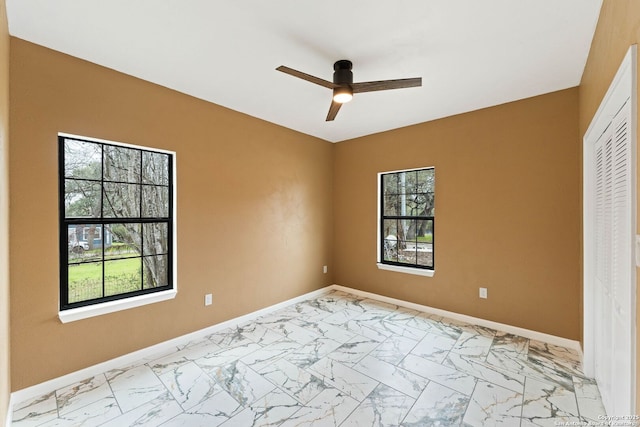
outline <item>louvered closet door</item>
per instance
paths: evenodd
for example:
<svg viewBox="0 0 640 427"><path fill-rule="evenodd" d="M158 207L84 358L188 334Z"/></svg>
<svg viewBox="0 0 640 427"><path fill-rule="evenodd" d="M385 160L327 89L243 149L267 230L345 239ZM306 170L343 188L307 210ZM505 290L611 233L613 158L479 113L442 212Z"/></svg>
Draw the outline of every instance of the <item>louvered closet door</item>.
<svg viewBox="0 0 640 427"><path fill-rule="evenodd" d="M633 261L633 223L631 200L632 177L631 148L629 131L630 115L629 101L614 117L595 145L595 222L594 226L596 263L594 296L595 326L595 374L607 412L611 414L624 414L631 392L631 358L632 326L631 317L632 301L631 288Z"/></svg>

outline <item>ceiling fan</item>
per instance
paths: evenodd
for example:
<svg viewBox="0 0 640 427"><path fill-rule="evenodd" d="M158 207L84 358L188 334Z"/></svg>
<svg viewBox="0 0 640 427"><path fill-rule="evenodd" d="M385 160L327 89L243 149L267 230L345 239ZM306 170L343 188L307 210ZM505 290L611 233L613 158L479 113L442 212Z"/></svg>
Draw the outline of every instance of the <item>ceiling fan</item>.
<svg viewBox="0 0 640 427"><path fill-rule="evenodd" d="M302 79L333 90L333 98L325 121L333 121L342 105L343 104L350 101L355 93L359 93L384 90L414 87L418 87L422 85L422 77L414 78L374 81L353 83L352 62L348 60L338 60L334 65L333 82L328 81L285 66L278 66L276 70Z"/></svg>

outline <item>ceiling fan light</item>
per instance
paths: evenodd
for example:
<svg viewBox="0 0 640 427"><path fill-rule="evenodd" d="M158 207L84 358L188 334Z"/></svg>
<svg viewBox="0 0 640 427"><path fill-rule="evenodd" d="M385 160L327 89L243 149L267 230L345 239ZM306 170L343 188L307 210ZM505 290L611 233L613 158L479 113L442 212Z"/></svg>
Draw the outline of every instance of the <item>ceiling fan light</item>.
<svg viewBox="0 0 640 427"><path fill-rule="evenodd" d="M348 87L338 87L333 90L333 100L338 103L345 103L349 102L353 98L353 94L351 89Z"/></svg>

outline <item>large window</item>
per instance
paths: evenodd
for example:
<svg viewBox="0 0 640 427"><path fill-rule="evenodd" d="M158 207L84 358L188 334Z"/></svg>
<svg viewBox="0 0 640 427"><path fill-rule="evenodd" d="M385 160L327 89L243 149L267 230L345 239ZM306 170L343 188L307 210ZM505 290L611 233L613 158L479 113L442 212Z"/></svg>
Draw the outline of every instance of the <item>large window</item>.
<svg viewBox="0 0 640 427"><path fill-rule="evenodd" d="M173 209L174 200L173 177L174 153L66 136L59 136L60 177L59 185L61 279L60 284L60 310L64 310L173 289L173 230L174 226Z"/></svg>
<svg viewBox="0 0 640 427"><path fill-rule="evenodd" d="M379 228L379 251L378 260L380 268L395 269L384 266L393 266L434 271L435 179L435 168L424 168L409 170L397 171L379 174L380 201Z"/></svg>

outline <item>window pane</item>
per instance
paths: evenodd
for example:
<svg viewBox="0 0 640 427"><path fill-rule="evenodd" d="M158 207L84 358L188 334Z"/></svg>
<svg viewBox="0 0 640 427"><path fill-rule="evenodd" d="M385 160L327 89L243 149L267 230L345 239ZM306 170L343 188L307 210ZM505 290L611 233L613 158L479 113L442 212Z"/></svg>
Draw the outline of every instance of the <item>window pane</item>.
<svg viewBox="0 0 640 427"><path fill-rule="evenodd" d="M424 266L433 267L433 220L420 220L416 222L418 227L417 236L417 264Z"/></svg>
<svg viewBox="0 0 640 427"><path fill-rule="evenodd" d="M75 263L102 260L102 242L100 230L101 225L68 225L67 230L67 235L68 259L69 263Z"/></svg>
<svg viewBox="0 0 640 427"><path fill-rule="evenodd" d="M417 172L413 171L409 172L405 172L401 174L400 178L400 182L401 192L405 194L413 194L417 192ZM402 179L402 175L404 175L404 182Z"/></svg>
<svg viewBox="0 0 640 427"><path fill-rule="evenodd" d="M86 263L84 264L70 264L68 267L68 295L69 303L74 303L103 297L102 296L102 263Z"/></svg>
<svg viewBox="0 0 640 427"><path fill-rule="evenodd" d="M397 220L393 219L394 220L389 220L385 219L383 222L383 237L386 238L392 238L388 236L393 236L397 241L398 231L398 227Z"/></svg>
<svg viewBox="0 0 640 427"><path fill-rule="evenodd" d="M146 184L169 185L169 179L168 174L169 168L169 157L167 154L157 153L153 153L144 151L142 154L142 182Z"/></svg>
<svg viewBox="0 0 640 427"><path fill-rule="evenodd" d="M423 170L417 171L418 179L418 184L419 192L433 192L435 187L434 176L434 169L425 169Z"/></svg>
<svg viewBox="0 0 640 427"><path fill-rule="evenodd" d="M101 144L65 139L64 144L64 176L68 178L93 179L97 180L101 179Z"/></svg>
<svg viewBox="0 0 640 427"><path fill-rule="evenodd" d="M104 266L105 296L117 295L138 290L142 288L141 277L142 266L141 258L130 258L121 260L105 261Z"/></svg>
<svg viewBox="0 0 640 427"><path fill-rule="evenodd" d="M133 183L140 183L141 152L139 150L122 147L104 145L104 180L109 181Z"/></svg>
<svg viewBox="0 0 640 427"><path fill-rule="evenodd" d="M433 251L418 251L417 256L417 264L421 266L432 267L433 267Z"/></svg>
<svg viewBox="0 0 640 427"><path fill-rule="evenodd" d="M398 194L398 181L397 174L386 174L382 176L383 183L382 184L384 194Z"/></svg>
<svg viewBox="0 0 640 427"><path fill-rule="evenodd" d="M388 261L397 262L398 250L397 243L397 239L395 239L395 236L390 235L383 240L383 260Z"/></svg>
<svg viewBox="0 0 640 427"><path fill-rule="evenodd" d="M428 193L422 194L422 198L423 196L425 200L425 207L424 212L425 212L424 216L435 216L434 199L434 194L435 193L432 192Z"/></svg>
<svg viewBox="0 0 640 427"><path fill-rule="evenodd" d="M402 241L398 241L398 262L403 263L412 264L416 264L416 245L415 241L404 241L400 240Z"/></svg>
<svg viewBox="0 0 640 427"><path fill-rule="evenodd" d="M383 256L384 260L396 262L397 260L397 242L398 244L397 229L398 221L394 219L395 220L383 220Z"/></svg>
<svg viewBox="0 0 640 427"><path fill-rule="evenodd" d="M168 187L152 186L142 186L142 193L143 200L142 211L142 216L148 218L169 218L169 191Z"/></svg>
<svg viewBox="0 0 640 427"><path fill-rule="evenodd" d="M165 223L153 223L149 224L143 224L144 236L144 255L156 255L168 253L168 225Z"/></svg>
<svg viewBox="0 0 640 427"><path fill-rule="evenodd" d="M143 257L144 267L144 289L167 286L168 282L168 257L165 255L161 255L157 256Z"/></svg>
<svg viewBox="0 0 640 427"><path fill-rule="evenodd" d="M108 234L105 242L106 246L105 253L105 258L109 259L131 257L141 257L141 244L142 240L141 229L141 224L133 223L125 223L123 224L109 224L105 226Z"/></svg>
<svg viewBox="0 0 640 427"><path fill-rule="evenodd" d="M411 233L412 235L412 229L415 229L415 221L407 219L405 220L398 220L398 240L408 240ZM412 239L415 237L411 237Z"/></svg>
<svg viewBox="0 0 640 427"><path fill-rule="evenodd" d="M140 217L140 186L133 184L105 183L104 185L103 206L103 216L106 218L133 218Z"/></svg>
<svg viewBox="0 0 640 427"><path fill-rule="evenodd" d="M64 197L65 209L65 218L98 218L101 214L101 184L92 181L78 180L73 180L67 179L65 182L65 193Z"/></svg>
<svg viewBox="0 0 640 427"><path fill-rule="evenodd" d="M398 197L400 196L394 195L384 195L384 205L383 216L394 216L399 215L400 210L399 209L399 202Z"/></svg>
<svg viewBox="0 0 640 427"><path fill-rule="evenodd" d="M426 207L426 198L421 194L409 194L405 195L399 196L404 204L405 208L403 211L403 216L424 216Z"/></svg>

